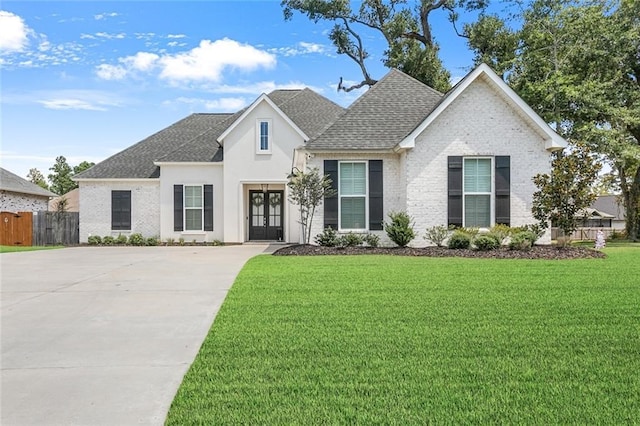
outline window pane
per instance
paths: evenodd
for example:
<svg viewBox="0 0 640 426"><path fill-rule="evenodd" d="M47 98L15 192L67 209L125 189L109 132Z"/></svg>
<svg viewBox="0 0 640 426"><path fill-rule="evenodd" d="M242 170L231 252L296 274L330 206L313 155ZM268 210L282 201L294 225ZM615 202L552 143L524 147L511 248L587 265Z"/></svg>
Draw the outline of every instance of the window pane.
<svg viewBox="0 0 640 426"><path fill-rule="evenodd" d="M268 150L269 148L269 143L268 139L269 135L269 123L265 121L264 122L260 122L260 149L263 150Z"/></svg>
<svg viewBox="0 0 640 426"><path fill-rule="evenodd" d="M340 163L340 195L366 195L366 163Z"/></svg>
<svg viewBox="0 0 640 426"><path fill-rule="evenodd" d="M472 158L464 160L464 192L491 192L491 159L477 159Z"/></svg>
<svg viewBox="0 0 640 426"><path fill-rule="evenodd" d="M465 195L465 221L464 225L467 227L490 227L490 195Z"/></svg>
<svg viewBox="0 0 640 426"><path fill-rule="evenodd" d="M343 197L341 200L341 229L366 229L365 218L366 214L365 205L365 197Z"/></svg>
<svg viewBox="0 0 640 426"><path fill-rule="evenodd" d="M189 209L185 211L185 230L202 230L202 209Z"/></svg>
<svg viewBox="0 0 640 426"><path fill-rule="evenodd" d="M198 207L202 207L202 186L185 186L185 208Z"/></svg>

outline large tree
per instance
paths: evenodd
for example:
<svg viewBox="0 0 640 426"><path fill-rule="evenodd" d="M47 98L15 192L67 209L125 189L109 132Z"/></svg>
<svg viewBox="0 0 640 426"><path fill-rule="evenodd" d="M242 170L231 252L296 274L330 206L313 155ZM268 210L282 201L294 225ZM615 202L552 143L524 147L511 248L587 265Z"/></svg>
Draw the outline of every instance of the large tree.
<svg viewBox="0 0 640 426"><path fill-rule="evenodd" d="M41 187L41 188L49 190L49 186L48 185L46 179L40 170L36 168L31 168L26 176L29 181Z"/></svg>
<svg viewBox="0 0 640 426"><path fill-rule="evenodd" d="M60 195L63 195L77 187L76 183L72 180L73 170L64 156L58 156L54 165L49 169L53 172L47 176L51 183L50 190Z"/></svg>
<svg viewBox="0 0 640 426"><path fill-rule="evenodd" d="M504 74L509 84L549 123L563 136L571 142L584 142L607 159L617 179L627 214L627 235L634 240L640 239L640 3L634 0L535 0L521 13L522 27L514 30L498 17L486 18L465 28L469 37L469 43L476 55L476 62L488 61ZM516 38L517 53L512 59L505 48Z"/></svg>
<svg viewBox="0 0 640 426"><path fill-rule="evenodd" d="M358 8L354 9L355 4L347 0L281 0L286 20L292 19L295 11L302 13L315 22L323 20L335 23L329 37L339 53L347 56L358 65L362 74L362 80L358 83L345 87L341 76L338 90L348 91L365 86L373 86L377 81L368 70L366 61L369 55L361 34L371 31L383 37L387 45L382 60L385 66L397 68L430 86L444 92L450 88L450 74L444 67L439 57L439 46L434 37L432 25L430 21L432 14L439 11L447 13L453 25L452 36L455 36L457 15L457 10L483 10L488 4L488 0L421 0L416 2L405 0L363 0Z"/></svg>

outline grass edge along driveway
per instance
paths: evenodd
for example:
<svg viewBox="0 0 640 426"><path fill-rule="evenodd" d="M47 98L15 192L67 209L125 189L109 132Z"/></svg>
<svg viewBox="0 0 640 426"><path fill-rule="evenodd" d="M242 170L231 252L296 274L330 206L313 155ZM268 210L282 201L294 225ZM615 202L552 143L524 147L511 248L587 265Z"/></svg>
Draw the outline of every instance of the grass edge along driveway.
<svg viewBox="0 0 640 426"><path fill-rule="evenodd" d="M640 261L640 248L607 248L608 259L563 261L409 258L374 256L334 257L287 257L259 256L249 261L238 277L175 398L167 418L166 424L297 424L554 423L633 423L640 410Z"/></svg>

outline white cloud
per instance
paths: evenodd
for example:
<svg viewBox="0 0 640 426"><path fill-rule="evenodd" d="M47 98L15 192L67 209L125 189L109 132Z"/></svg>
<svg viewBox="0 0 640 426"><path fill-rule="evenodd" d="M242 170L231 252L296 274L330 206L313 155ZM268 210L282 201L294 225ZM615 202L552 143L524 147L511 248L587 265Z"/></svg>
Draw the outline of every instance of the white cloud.
<svg viewBox="0 0 640 426"><path fill-rule="evenodd" d="M112 34L104 32L96 32L94 36L98 38L102 38L111 40L112 39L123 39L127 36L125 35L127 34L123 33Z"/></svg>
<svg viewBox="0 0 640 426"><path fill-rule="evenodd" d="M220 85L212 87L207 87L206 90L211 93L247 94L254 95L264 93L268 93L275 90L286 90L301 89L307 87L319 93L323 93L324 89L307 85L301 82L294 81L288 83L278 84L273 81L262 81L262 82L239 84L234 86L226 85Z"/></svg>
<svg viewBox="0 0 640 426"><path fill-rule="evenodd" d="M97 20L104 20L108 18L115 17L119 16L119 14L115 12L110 12L112 13L103 13L94 15L94 19Z"/></svg>
<svg viewBox="0 0 640 426"><path fill-rule="evenodd" d="M106 111L106 108L98 105L92 104L86 101L77 99L53 99L51 100L43 100L39 101L45 108L57 110L87 110L102 111Z"/></svg>
<svg viewBox="0 0 640 426"><path fill-rule="evenodd" d="M260 68L273 68L276 63L275 56L271 54L246 44L242 44L227 38L212 42L208 40L202 40L199 46L187 52L174 55L166 55L160 59L163 69L159 77L171 80L185 81L217 81L221 79L223 70L227 68L236 68L246 71L250 71Z"/></svg>
<svg viewBox="0 0 640 426"><path fill-rule="evenodd" d="M28 35L32 32L21 17L10 12L4 11L0 11L0 52L19 52L24 50L28 44Z"/></svg>
<svg viewBox="0 0 640 426"><path fill-rule="evenodd" d="M96 67L96 73L99 78L110 80L120 79L141 72L149 72L156 68L160 70L159 76L174 83L185 82L217 82L221 80L223 71L229 68L239 69L243 71L252 71L259 68L271 68L275 66L276 60L274 55L246 44L242 44L227 38L215 41L202 40L199 46L185 52L171 54L164 52L158 54L146 52L138 52L136 55L118 58L120 65L102 64Z"/></svg>
<svg viewBox="0 0 640 426"><path fill-rule="evenodd" d="M305 42L300 42L295 45L296 46L279 48L270 49L271 52L287 57L300 55L313 54L329 54L325 46L321 44Z"/></svg>
<svg viewBox="0 0 640 426"><path fill-rule="evenodd" d="M119 65L101 64L96 67L96 73L99 78L106 80L120 80L126 77L128 71L123 67Z"/></svg>
<svg viewBox="0 0 640 426"><path fill-rule="evenodd" d="M177 39L184 38L187 36L183 34L170 34L166 36L168 37L166 38L173 39Z"/></svg>
<svg viewBox="0 0 640 426"><path fill-rule="evenodd" d="M232 98L206 99L197 98L179 97L174 102L185 104L192 105L198 108L202 108L207 111L226 112L235 112L246 106L249 102L247 99L234 97ZM174 103L166 100L163 104L168 105Z"/></svg>
<svg viewBox="0 0 640 426"><path fill-rule="evenodd" d="M110 93L101 91L89 90L59 90L61 91L42 92L34 94L37 103L49 109L60 110L76 110L105 111L112 107L117 107L123 104L121 100Z"/></svg>

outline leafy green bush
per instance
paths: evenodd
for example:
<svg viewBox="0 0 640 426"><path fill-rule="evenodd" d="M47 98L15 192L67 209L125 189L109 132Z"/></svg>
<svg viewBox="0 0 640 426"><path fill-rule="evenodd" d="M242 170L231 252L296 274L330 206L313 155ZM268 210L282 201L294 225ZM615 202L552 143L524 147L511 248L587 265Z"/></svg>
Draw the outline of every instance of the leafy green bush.
<svg viewBox="0 0 640 426"><path fill-rule="evenodd" d="M314 241L320 246L329 247L333 247L337 245L338 241L338 237L335 230L331 227L327 226L323 231L323 232L315 236Z"/></svg>
<svg viewBox="0 0 640 426"><path fill-rule="evenodd" d="M209 245L214 246L223 246L225 245L224 242L221 241L216 239L209 243Z"/></svg>
<svg viewBox="0 0 640 426"><path fill-rule="evenodd" d="M127 236L125 235L119 234L117 238L115 240L115 244L120 245L126 245L127 243Z"/></svg>
<svg viewBox="0 0 640 426"><path fill-rule="evenodd" d="M364 243L371 247L377 247L379 246L380 238L378 235L369 233L364 236Z"/></svg>
<svg viewBox="0 0 640 426"><path fill-rule="evenodd" d="M614 229L609 236L609 239L612 240L622 240L626 238L626 231L624 230L618 230Z"/></svg>
<svg viewBox="0 0 640 426"><path fill-rule="evenodd" d="M115 244L115 238L111 236L106 236L102 238L102 244L105 245L110 246Z"/></svg>
<svg viewBox="0 0 640 426"><path fill-rule="evenodd" d="M467 233L461 230L455 230L448 240L448 249L468 249L471 245L471 236Z"/></svg>
<svg viewBox="0 0 640 426"><path fill-rule="evenodd" d="M91 245L99 245L102 243L102 239L100 236L96 235L93 235L88 237L88 244Z"/></svg>
<svg viewBox="0 0 640 426"><path fill-rule="evenodd" d="M362 245L364 241L363 237L361 235L353 233L354 232L350 232L340 236L337 241L337 245L340 247L353 247Z"/></svg>
<svg viewBox="0 0 640 426"><path fill-rule="evenodd" d="M523 250L525 251L531 249L534 241L537 240L537 236L529 231L520 231L512 235L509 245L510 250Z"/></svg>
<svg viewBox="0 0 640 426"><path fill-rule="evenodd" d="M494 250L500 247L500 243L496 237L486 234L488 235L480 235L475 238L474 244L477 249L481 251L485 251Z"/></svg>
<svg viewBox="0 0 640 426"><path fill-rule="evenodd" d="M135 234L131 234L128 240L128 244L135 246L141 246L145 245L146 241L142 234L138 233L133 233Z"/></svg>
<svg viewBox="0 0 640 426"><path fill-rule="evenodd" d="M528 237L531 241L532 245L541 237L544 235L545 230L538 224L530 224L526 225L514 228L514 234L518 232L529 232L529 237Z"/></svg>
<svg viewBox="0 0 640 426"><path fill-rule="evenodd" d="M146 246L157 246L159 243L159 238L157 237L148 237L145 242Z"/></svg>
<svg viewBox="0 0 640 426"><path fill-rule="evenodd" d="M507 225L501 224L497 224L490 228L489 234L493 235L498 241L500 245L505 244L505 243L509 236L511 236L513 232L513 228L512 228Z"/></svg>
<svg viewBox="0 0 640 426"><path fill-rule="evenodd" d="M166 244L167 246L171 246L174 245L175 241L174 238L169 237L169 238L166 239Z"/></svg>
<svg viewBox="0 0 640 426"><path fill-rule="evenodd" d="M458 229L458 230L466 234L470 237L471 242L476 238L479 233L480 229L476 227L462 227Z"/></svg>
<svg viewBox="0 0 640 426"><path fill-rule="evenodd" d="M449 228L448 228L443 225L434 226L426 229L426 234L424 239L434 244L439 247L443 247L445 239L449 236L450 232Z"/></svg>
<svg viewBox="0 0 640 426"><path fill-rule="evenodd" d="M391 240L400 247L406 247L415 237L415 233L413 228L412 219L407 213L402 211L400 212L390 212L388 215L391 220L391 223L384 222L384 229Z"/></svg>
<svg viewBox="0 0 640 426"><path fill-rule="evenodd" d="M181 236L178 240L178 244L181 246L184 246L185 244L185 239L182 237Z"/></svg>

